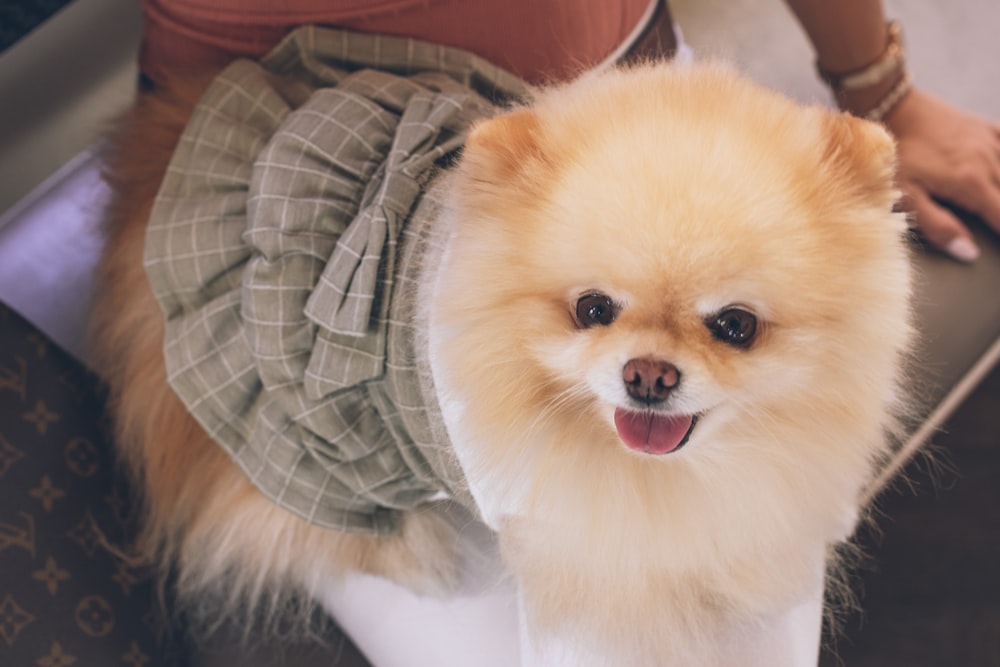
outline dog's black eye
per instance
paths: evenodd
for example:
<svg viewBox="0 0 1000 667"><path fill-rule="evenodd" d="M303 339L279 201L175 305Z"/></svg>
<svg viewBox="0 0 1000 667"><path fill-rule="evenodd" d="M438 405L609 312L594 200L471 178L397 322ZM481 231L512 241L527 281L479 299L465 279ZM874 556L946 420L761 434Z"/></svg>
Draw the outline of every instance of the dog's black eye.
<svg viewBox="0 0 1000 667"><path fill-rule="evenodd" d="M582 296L577 300L575 311L575 317L577 325L582 328L590 328L596 326L607 326L613 322L617 314L615 305L611 298L601 293L593 293Z"/></svg>
<svg viewBox="0 0 1000 667"><path fill-rule="evenodd" d="M709 320L707 324L713 335L718 339L728 344L738 347L745 347L753 341L757 332L757 319L754 314L744 309L732 307L724 310Z"/></svg>

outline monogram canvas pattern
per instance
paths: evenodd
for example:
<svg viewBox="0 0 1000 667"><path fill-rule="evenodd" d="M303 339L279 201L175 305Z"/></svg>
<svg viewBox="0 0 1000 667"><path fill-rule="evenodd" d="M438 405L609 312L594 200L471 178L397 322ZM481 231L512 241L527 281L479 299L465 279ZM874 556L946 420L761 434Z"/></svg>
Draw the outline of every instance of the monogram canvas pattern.
<svg viewBox="0 0 1000 667"><path fill-rule="evenodd" d="M147 667L179 664L180 653L161 642L166 637L148 573L128 558L128 545L132 535L134 507L129 491L118 475L101 425L104 412L103 399L96 379L10 309L0 303L0 664L13 666L66 667L100 666Z"/></svg>
<svg viewBox="0 0 1000 667"><path fill-rule="evenodd" d="M12 310L0 302L0 665L7 667L265 667L290 664L299 667L367 667L368 663L335 624L316 619L323 641L286 641L278 637L255 640L251 646L241 645L244 629L230 623L209 637L192 640L167 600L161 600L148 571L128 558L136 526L136 502L121 474L103 427L105 411L103 393L95 377Z"/></svg>

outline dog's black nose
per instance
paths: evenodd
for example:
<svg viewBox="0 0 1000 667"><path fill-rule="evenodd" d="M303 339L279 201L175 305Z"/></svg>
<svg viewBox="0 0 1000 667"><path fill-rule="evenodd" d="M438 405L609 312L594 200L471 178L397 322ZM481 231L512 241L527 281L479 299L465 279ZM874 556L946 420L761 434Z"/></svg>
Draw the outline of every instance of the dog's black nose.
<svg viewBox="0 0 1000 667"><path fill-rule="evenodd" d="M664 401L672 390L680 381L680 371L671 363L650 357L628 360L623 369L623 379L628 395L634 399L644 404L651 405Z"/></svg>

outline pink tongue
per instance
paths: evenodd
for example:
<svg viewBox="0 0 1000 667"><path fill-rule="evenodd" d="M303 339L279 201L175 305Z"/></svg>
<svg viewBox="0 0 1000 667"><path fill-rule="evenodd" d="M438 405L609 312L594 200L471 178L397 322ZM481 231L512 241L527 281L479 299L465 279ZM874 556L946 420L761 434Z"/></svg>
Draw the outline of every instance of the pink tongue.
<svg viewBox="0 0 1000 667"><path fill-rule="evenodd" d="M691 427L692 419L691 415L673 416L659 415L655 413L630 411L619 408L615 410L614 419L619 436L629 448L652 454L665 454L672 451L680 444Z"/></svg>

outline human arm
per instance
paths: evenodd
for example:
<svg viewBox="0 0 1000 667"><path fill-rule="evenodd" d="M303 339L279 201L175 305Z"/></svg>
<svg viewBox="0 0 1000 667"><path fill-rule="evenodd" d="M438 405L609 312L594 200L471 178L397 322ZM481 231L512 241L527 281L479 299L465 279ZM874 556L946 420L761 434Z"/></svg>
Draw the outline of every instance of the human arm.
<svg viewBox="0 0 1000 667"><path fill-rule="evenodd" d="M899 159L898 184L904 195L903 205L915 216L915 223L927 241L961 261L973 261L978 255L978 250L969 232L953 213L939 202L944 201L978 215L994 230L1000 231L1000 125L963 111L919 89L913 89L883 116L882 120L897 140ZM880 58L887 46L885 15L880 0L786 0L813 44L820 68L827 72L846 73L863 69ZM870 86L836 93L839 107L862 116L885 98L899 81L900 71Z"/></svg>

